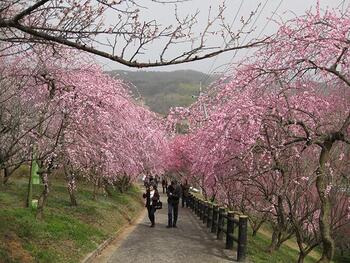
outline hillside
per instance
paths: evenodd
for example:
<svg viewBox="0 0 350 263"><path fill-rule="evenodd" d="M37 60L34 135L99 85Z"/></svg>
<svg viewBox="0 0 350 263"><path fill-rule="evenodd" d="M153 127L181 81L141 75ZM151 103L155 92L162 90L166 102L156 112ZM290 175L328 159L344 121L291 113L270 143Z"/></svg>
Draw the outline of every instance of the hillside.
<svg viewBox="0 0 350 263"><path fill-rule="evenodd" d="M111 189L111 196L106 196L101 190L97 195L97 200L93 200L93 185L85 182L80 182L77 194L78 206L74 207L70 205L66 182L58 176L51 179L50 193L47 206L42 219L35 219L35 211L24 207L28 183L28 179L21 175L12 177L7 185L0 184L0 232L0 263L62 263L71 263L80 262L89 253L95 250L99 244L111 237L120 229L129 224L143 209L143 202L140 198L141 194L139 188L135 186L123 193ZM38 196L42 189L42 185L35 185L34 190L34 196ZM29 172L21 167L20 172Z"/></svg>
<svg viewBox="0 0 350 263"><path fill-rule="evenodd" d="M149 108L154 111L163 114L167 114L169 108L176 106L189 106L194 100L193 95L198 95L201 80L204 88L209 81L206 74L201 72L190 70L182 70L169 72L141 71L132 72L134 71L114 70L116 71L107 72L114 76L117 76L128 82L133 84L132 91L135 97L141 97Z"/></svg>

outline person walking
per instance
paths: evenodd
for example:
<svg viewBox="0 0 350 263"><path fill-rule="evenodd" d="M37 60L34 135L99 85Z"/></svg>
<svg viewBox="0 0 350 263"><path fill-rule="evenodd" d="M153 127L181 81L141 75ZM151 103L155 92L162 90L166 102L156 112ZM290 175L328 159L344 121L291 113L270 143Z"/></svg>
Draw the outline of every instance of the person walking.
<svg viewBox="0 0 350 263"><path fill-rule="evenodd" d="M149 179L149 184L152 185L156 185L155 180L155 179L152 174L151 176L150 174Z"/></svg>
<svg viewBox="0 0 350 263"><path fill-rule="evenodd" d="M156 175L155 178L155 182L158 189L158 186L160 179L159 175Z"/></svg>
<svg viewBox="0 0 350 263"><path fill-rule="evenodd" d="M144 174L142 178L143 184L146 189L148 185L148 178L146 174Z"/></svg>
<svg viewBox="0 0 350 263"><path fill-rule="evenodd" d="M157 202L159 201L160 196L157 189L156 185L152 184L146 189L146 193L143 194L143 197L146 198L146 205L145 205L148 211L148 216L151 222L151 226L149 227L154 227L155 225L155 215Z"/></svg>
<svg viewBox="0 0 350 263"><path fill-rule="evenodd" d="M171 228L171 227L175 228L177 227L178 211L179 200L181 195L181 188L177 183L176 181L172 181L170 186L167 188L168 204L168 223L167 228Z"/></svg>
<svg viewBox="0 0 350 263"><path fill-rule="evenodd" d="M186 207L188 207L188 205L187 200L189 192L189 188L188 181L186 180L184 181L186 182L181 184L182 194L182 208L184 208L186 202Z"/></svg>
<svg viewBox="0 0 350 263"><path fill-rule="evenodd" d="M162 184L163 194L167 192L167 185L168 185L167 181L165 177L163 177L162 180Z"/></svg>

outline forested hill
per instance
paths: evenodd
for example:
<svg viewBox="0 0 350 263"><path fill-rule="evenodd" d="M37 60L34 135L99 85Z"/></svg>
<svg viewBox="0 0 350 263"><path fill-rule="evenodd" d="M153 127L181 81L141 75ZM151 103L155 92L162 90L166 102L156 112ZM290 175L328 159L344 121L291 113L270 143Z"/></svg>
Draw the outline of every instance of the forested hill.
<svg viewBox="0 0 350 263"><path fill-rule="evenodd" d="M189 106L194 100L192 96L199 94L199 87L201 80L203 83L203 88L207 82L208 83L207 75L201 72L190 70L183 70L168 72L144 71L138 71L134 72L132 71L117 70L108 72L113 76L117 76L131 83L135 86L132 90L133 94L137 97L141 96L147 106L149 106L151 110L166 115L170 107L179 106Z"/></svg>

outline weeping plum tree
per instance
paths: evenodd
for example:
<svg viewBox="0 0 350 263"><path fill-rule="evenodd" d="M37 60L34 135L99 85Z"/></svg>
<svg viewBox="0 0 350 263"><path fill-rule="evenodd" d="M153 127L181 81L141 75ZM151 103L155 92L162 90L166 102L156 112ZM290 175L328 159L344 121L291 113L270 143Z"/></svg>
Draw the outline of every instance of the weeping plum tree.
<svg viewBox="0 0 350 263"><path fill-rule="evenodd" d="M225 21L227 10L225 3L210 8L206 23L197 35L199 12L181 17L175 5L173 20L168 26L155 19L147 20L147 9L141 1L80 1L66 0L61 1L45 0L38 1L6 0L0 2L0 57L6 58L0 63L10 65L4 75L5 81L10 81L10 99L1 102L1 106L18 105L26 105L22 112L15 112L19 107L10 109L2 121L13 120L3 125L2 133L6 133L2 138L9 146L0 152L1 168L5 168L6 182L11 173L10 167L18 167L21 163L29 161L25 156L34 156L40 167L39 172L45 187L39 203L39 211L44 206L48 193L48 177L52 170L64 164L72 202L76 203L73 193L74 171L83 169L98 185L114 182L111 172L125 176L129 180L142 170L154 171L163 167L158 157L158 151L165 146L162 125L156 116L132 102L120 83L102 74L100 69L90 66L91 62L82 63L76 50L94 54L131 67L147 67L177 64L199 60L211 57L227 51L261 45L265 40L254 40L242 45L238 45L238 39L249 32L247 28L259 7L243 20L240 28L234 28ZM184 0L166 1L151 0L147 2L149 8L164 4L186 4ZM158 53L153 59L144 54L154 46L161 47ZM218 35L225 44L221 49L217 44L209 45L210 39L218 40ZM74 146L87 151L82 154L74 152ZM138 147L122 147L123 143L138 144ZM104 174L103 180L96 174L96 170ZM105 145L117 145L113 151ZM85 107L83 110L75 107L79 103ZM75 162L63 159L68 156ZM93 91L89 95L82 90ZM73 52L76 60L70 57ZM108 109L112 104L113 112ZM117 18L112 21L108 17ZM80 114L86 118L81 120ZM124 123L123 127L117 124ZM110 163L119 165L115 167Z"/></svg>
<svg viewBox="0 0 350 263"><path fill-rule="evenodd" d="M153 162L156 155L153 151L143 151L144 147L165 147L156 143L162 142L156 131L162 126L154 115L130 102L130 97L119 87L118 103L131 108L129 113L116 109L126 124L137 126L129 118L131 113L142 121L141 127L154 127L149 129L129 130L117 136L105 132L93 132L89 135L82 133L73 138L68 132L79 128L73 112L80 109L71 108L82 97L88 101L86 108L97 107L95 111L83 112L94 116L94 120L100 120L107 117L105 105L101 102L105 99L103 92L98 93L95 98L80 96L77 85L68 71L76 72L84 81L93 82L95 87L106 83L96 83L94 76L90 79L70 64L77 65L67 53L76 53L76 59L80 56L74 50L95 54L131 67L147 67L177 64L199 60L211 57L227 51L257 46L265 40L255 40L243 45L238 45L238 39L249 32L246 30L260 5L246 19L242 19L241 28L234 28L224 20L228 9L224 3L210 8L206 23L197 35L199 12L180 16L176 5L186 4L184 0L166 1L151 0L147 3L150 8L165 4L174 5L173 22L167 25L155 19L147 20L147 9L141 1L80 1L66 0L62 1L44 0L38 1L6 0L0 2L0 56L5 58L2 63L11 65L4 79L14 82L9 84L11 99L1 102L4 106L22 104L28 99L28 106L14 118L16 109L10 109L10 114L1 119L6 121L8 116L12 121L3 125L2 133L6 133L2 138L8 147L0 150L1 168L5 169L5 182L13 170L28 159L24 157L35 154L35 158L40 166L39 172L46 187L38 206L44 205L48 192L48 175L62 163L62 156L70 156L74 152L68 150L67 144L88 148L92 145L98 145L96 152L84 155L84 168L88 169L87 163L94 164L89 166L90 175L95 175L96 167L108 174L114 167L110 167L111 156L116 153L105 149L105 145L101 145L101 137L109 142L122 144L123 140L140 144L140 148L118 148L123 154L115 155L122 168L118 167L114 172L129 176L142 168L150 172L161 166L159 161L157 167ZM121 127L114 127L119 120L112 123L85 123L85 133L91 128L95 131L100 127L119 131ZM143 55L154 46L161 47L158 54L152 58ZM225 44L221 49L217 44L209 45L208 40L218 40L219 35ZM68 175L73 170L66 168L69 186L75 177ZM128 149L137 159L129 157L122 149ZM108 175L102 182L112 181ZM71 195L74 188L69 187ZM116 18L112 22L108 17ZM101 77L108 82L107 77ZM28 121L22 125L22 120ZM123 98L129 102L122 102ZM96 183L101 180L95 178ZM33 116L27 115L30 111ZM20 101L14 103L13 99ZM87 90L86 85L81 85Z"/></svg>
<svg viewBox="0 0 350 263"><path fill-rule="evenodd" d="M198 102L187 110L175 110L169 118L172 122L178 120L177 114L185 116L189 121L192 129L191 140L187 146L191 163L190 172L194 175L204 176L204 187L210 191L217 182L221 193L217 199L236 208L244 197L241 189L252 192L248 196L255 195L261 205L252 206L244 211L254 210L263 217L268 215L268 220L274 227L270 251L275 250L285 240L294 234L299 235L300 251L299 263L319 243L322 249L322 256L318 262L330 262L334 252L335 222L340 218L345 221L342 225L349 224L348 207L339 211L340 204L349 202L349 196L343 196L344 200L335 198L338 194L335 187L339 184L335 163L331 158L342 159L350 144L350 108L349 53L350 11L342 13L335 10L326 10L322 15L318 5L315 11L310 11L305 15L279 24L280 28L267 44L258 50L251 59L247 59L238 67L232 68L231 75L221 84L219 83L200 98ZM304 160L310 165L301 173L296 166ZM207 107L206 115L198 105L204 103ZM348 169L348 163L343 163L341 169ZM307 191L301 187L306 182L308 186ZM303 231L310 234L304 237L300 235ZM296 229L298 223L302 223L301 229ZM243 203L249 207L249 202ZM304 248L304 242L309 246Z"/></svg>
<svg viewBox="0 0 350 263"><path fill-rule="evenodd" d="M66 133L67 141L71 142L65 150L65 155L73 165L88 174L91 180L98 184L113 184L120 179L127 179L132 182L135 180L136 176L146 170L153 173L159 172L163 169L159 158L159 153L165 145L165 133L161 122L156 115L135 103L124 88L124 84L120 80L115 80L96 67L92 70L90 65L90 70L83 70L79 74L75 73L71 80L75 87L74 91L75 95L74 108L71 113L71 119L72 125L68 128Z"/></svg>
<svg viewBox="0 0 350 263"><path fill-rule="evenodd" d="M349 143L350 115L349 100L349 55L348 51L349 43L348 37L350 26L349 10L344 14L327 11L322 16L318 7L315 13L311 13L282 25L274 40L268 48L259 53L260 60L257 67L262 74L270 72L277 76L278 80L283 87L291 89L291 83L301 84L307 87L312 87L311 82L308 86L304 81L319 82L326 94L327 100L332 98L332 101L319 104L319 112L328 107L328 112L319 119L316 113L308 108L302 107L296 109L301 112L305 111L310 117L315 125L310 127L308 123L295 121L303 131L303 136L292 134L294 138L294 143L303 143L305 147L309 145L316 145L320 148L318 166L316 173L316 185L321 207L319 219L319 228L322 242L323 252L320 262L328 262L332 259L334 251L334 245L330 230L331 224L331 205L329 192L332 187L330 163L330 156L337 142ZM309 98L309 94L306 91L305 96L310 105L319 102ZM298 86L293 87L297 91ZM332 122L328 123L331 117Z"/></svg>
<svg viewBox="0 0 350 263"><path fill-rule="evenodd" d="M112 186L114 181L121 177L127 177L129 181L133 182L137 175L146 170L153 173L161 172L162 166L159 153L166 147L166 137L162 122L155 114L135 103L122 81L115 79L104 73L99 66L94 65L83 59L77 59L72 50L61 50L59 57L49 53L34 53L26 58L21 55L6 57L6 62L10 70L4 76L10 88L18 87L18 80L26 79L20 89L13 93L11 98L15 98L28 109L17 116L29 125L25 127L20 138L24 143L16 145L34 152L33 156L39 165L39 173L44 184L44 189L39 199L38 214L42 214L49 192L49 177L53 170L63 168L65 172L72 205L76 205L77 201L74 195L76 188L76 173L82 174L88 179ZM13 108L7 111L8 119L19 113Z"/></svg>
<svg viewBox="0 0 350 263"><path fill-rule="evenodd" d="M26 78L18 75L19 69L18 67L12 67L6 58L2 58L0 61L1 66L0 75L0 90L1 94L0 109L0 140L1 144L0 153L0 168L4 170L4 179L3 183L6 184L14 171L24 162L28 160L30 153L27 137L37 128L38 124L34 119L35 113L34 109L30 108L27 103L21 99L26 85ZM17 61L17 65L20 65L19 61ZM29 121L32 117L34 121ZM13 76L17 75L17 79Z"/></svg>

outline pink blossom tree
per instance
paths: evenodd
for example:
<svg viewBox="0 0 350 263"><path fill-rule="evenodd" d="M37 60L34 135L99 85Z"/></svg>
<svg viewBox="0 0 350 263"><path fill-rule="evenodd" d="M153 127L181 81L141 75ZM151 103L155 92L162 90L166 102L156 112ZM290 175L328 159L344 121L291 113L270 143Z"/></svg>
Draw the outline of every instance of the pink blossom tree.
<svg viewBox="0 0 350 263"><path fill-rule="evenodd" d="M99 186L113 183L118 178L126 176L132 182L144 169L154 173L162 172L161 153L166 145L166 134L161 121L157 116L134 102L122 81L112 78L96 66L83 60L75 60L71 52L65 57L53 57L45 60L51 53L41 54L24 57L13 57L7 61L12 64L12 70L8 73L7 78L15 80L21 77L26 78L20 93L17 89L13 96L24 103L32 114L26 121L35 125L31 130L24 133L23 140L27 142L29 149L33 148L36 159L40 167L39 172L44 183L44 190L39 200L39 213L41 213L46 202L49 191L49 176L53 169L64 168L68 182L72 204L77 204L73 193L76 187L74 174L78 172L93 180Z"/></svg>
<svg viewBox="0 0 350 263"><path fill-rule="evenodd" d="M237 197L232 191L239 189L242 183L248 186L269 205L271 209L261 209L264 214L268 211L269 219L276 227L277 244L295 233L295 220L299 220L309 213L314 214L308 222L312 224L317 220L317 231L323 252L320 262L330 262L334 252L334 245L332 235L337 204L333 202L336 191L332 191L333 185L334 168L331 163L331 156L335 151L340 159L344 154L344 150L350 142L349 137L350 126L348 54L349 12L342 14L327 9L322 16L318 6L315 11L280 24L280 28L267 45L258 50L252 58L248 59L238 67L233 68L227 84L217 86L197 103L207 103L208 118L203 119L203 115L194 104L190 109L191 121L201 120L201 126L195 123L190 125L193 129L194 150L191 173L206 177L204 187L210 190L214 182L223 182L223 189L230 191L226 196L221 194L221 202L236 206L242 193L238 190L238 199L229 201L230 196ZM309 193L295 186L309 176L296 171L296 165L301 156L308 158L312 174ZM312 200L314 208L306 209L308 213L304 213L306 200ZM302 155L309 147L313 151L312 155ZM305 249L301 247L301 261ZM315 245L310 242L310 250ZM296 211L291 216L289 211Z"/></svg>

